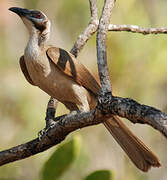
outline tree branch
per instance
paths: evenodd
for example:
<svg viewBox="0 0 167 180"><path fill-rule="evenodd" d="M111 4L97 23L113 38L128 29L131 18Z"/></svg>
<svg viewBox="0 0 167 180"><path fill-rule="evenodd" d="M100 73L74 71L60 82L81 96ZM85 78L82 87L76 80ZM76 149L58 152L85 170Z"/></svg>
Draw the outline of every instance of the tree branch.
<svg viewBox="0 0 167 180"><path fill-rule="evenodd" d="M142 123L150 125L154 128L161 132L167 138L167 130L166 126L167 122L167 114L164 113L150 106L142 105L135 101L131 99L118 97L113 97L111 93L105 94L108 103L104 102L104 98L99 98L100 102L103 106L99 106L103 108L103 113L105 109L107 113L106 115L101 114L101 110L93 110L90 112L84 113L86 112L73 112L67 115L65 115L55 118L56 123L55 123L54 127L50 128L47 133L43 136L41 140L38 138L28 142L1 152L0 153L0 166L14 161L23 159L39 153L44 151L57 144L63 141L68 134L76 130L89 126L95 125L103 122L109 118L113 115L118 115L122 117L126 118L130 120L134 123ZM110 103L108 100L110 98Z"/></svg>
<svg viewBox="0 0 167 180"><path fill-rule="evenodd" d="M57 144L58 144L65 139L65 138L69 133L78 129L81 128L91 125L100 123L101 122L100 118L99 120L94 119L95 111L93 111L88 113L79 112L77 113L73 112L65 116L65 115L58 117L54 120L58 121L55 123L54 127L49 129L47 133L48 134L43 135L41 140L38 139L40 138L37 138L31 141L12 148L11 149L0 152L0 164L1 166L10 162L11 162L29 157L36 154L46 150L51 147Z"/></svg>
<svg viewBox="0 0 167 180"><path fill-rule="evenodd" d="M99 75L102 87L102 92L112 92L111 82L110 79L107 63L106 43L108 28L110 20L112 10L114 6L114 0L105 0L105 2L102 13L100 20L99 25L97 32L97 53L98 65Z"/></svg>
<svg viewBox="0 0 167 180"><path fill-rule="evenodd" d="M117 115L119 116L127 119L134 123L147 124L151 126L155 129L156 129L160 132L166 137L167 137L167 114L166 114L155 108L150 106L140 104L134 100L133 100L129 98L124 98L112 96L113 95L109 92L102 95L100 95L98 100L99 100L100 107L99 105L98 108L106 114L110 114Z"/></svg>
<svg viewBox="0 0 167 180"><path fill-rule="evenodd" d="M136 25L120 25L110 24L108 27L108 31L125 31L135 33L140 33L144 35L155 34L166 34L167 32L167 28L146 28L140 27Z"/></svg>
<svg viewBox="0 0 167 180"><path fill-rule="evenodd" d="M85 30L84 30L82 34L80 34L78 38L70 52L76 57L78 56L78 54L83 47L90 38L96 31L98 26L99 21L98 18L98 11L96 3L96 0L89 0L90 6L91 15L91 19L88 25Z"/></svg>

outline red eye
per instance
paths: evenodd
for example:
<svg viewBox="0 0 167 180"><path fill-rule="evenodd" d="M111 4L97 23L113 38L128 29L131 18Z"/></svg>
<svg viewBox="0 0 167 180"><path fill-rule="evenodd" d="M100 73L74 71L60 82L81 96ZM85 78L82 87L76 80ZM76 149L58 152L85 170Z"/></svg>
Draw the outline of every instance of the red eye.
<svg viewBox="0 0 167 180"><path fill-rule="evenodd" d="M38 12L37 17L39 20L42 16L42 14L40 13L39 14Z"/></svg>

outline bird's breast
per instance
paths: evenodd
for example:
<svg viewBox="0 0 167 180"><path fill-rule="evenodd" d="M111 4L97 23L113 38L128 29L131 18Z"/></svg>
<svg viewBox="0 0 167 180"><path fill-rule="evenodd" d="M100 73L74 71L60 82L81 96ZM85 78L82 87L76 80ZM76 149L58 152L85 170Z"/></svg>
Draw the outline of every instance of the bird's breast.
<svg viewBox="0 0 167 180"><path fill-rule="evenodd" d="M49 62L48 62L43 58L39 56L38 56L34 58L34 57L32 58L25 55L24 58L25 56L25 61L27 68L28 71L30 76L35 84L38 85L46 78L44 77L47 77L50 72L51 71Z"/></svg>
<svg viewBox="0 0 167 180"><path fill-rule="evenodd" d="M40 60L36 59L36 60L25 59L25 60L29 74L35 84L49 95L57 99L62 102L71 102L77 104L82 104L83 98L85 99L85 98L89 97L89 94L87 90L83 87L78 84L71 78L66 75L60 70L58 69L56 65L51 62L47 59L45 59L45 60L41 58ZM48 60L47 61L47 62L44 61Z"/></svg>

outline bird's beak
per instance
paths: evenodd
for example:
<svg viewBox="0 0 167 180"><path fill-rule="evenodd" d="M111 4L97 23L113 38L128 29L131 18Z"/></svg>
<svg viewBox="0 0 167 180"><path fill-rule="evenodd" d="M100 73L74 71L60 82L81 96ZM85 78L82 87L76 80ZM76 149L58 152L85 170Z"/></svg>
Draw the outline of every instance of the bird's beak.
<svg viewBox="0 0 167 180"><path fill-rule="evenodd" d="M15 7L11 7L10 9L9 7L9 10L17 14L17 15L25 17L26 16L30 14L30 11L27 9Z"/></svg>

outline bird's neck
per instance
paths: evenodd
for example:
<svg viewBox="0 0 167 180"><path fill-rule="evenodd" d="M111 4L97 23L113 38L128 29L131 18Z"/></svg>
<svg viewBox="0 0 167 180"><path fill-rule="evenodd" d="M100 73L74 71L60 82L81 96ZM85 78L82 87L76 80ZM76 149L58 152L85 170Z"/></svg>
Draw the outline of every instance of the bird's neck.
<svg viewBox="0 0 167 180"><path fill-rule="evenodd" d="M47 30L43 31L43 32L38 34L38 44L39 46L43 46L46 45L47 41L49 40L50 32L51 31L45 31Z"/></svg>
<svg viewBox="0 0 167 180"><path fill-rule="evenodd" d="M40 52L39 37L38 33L34 32L32 33L30 33L30 37L26 47L25 50L25 57L26 55L29 59L33 59L32 60L37 58L39 56Z"/></svg>
<svg viewBox="0 0 167 180"><path fill-rule="evenodd" d="M34 31L30 33L30 37L27 45L25 51L25 55L29 56L32 59L36 59L40 54L41 53L41 49L46 45L47 41L49 38L49 33L46 32L40 33L39 32L34 30Z"/></svg>

